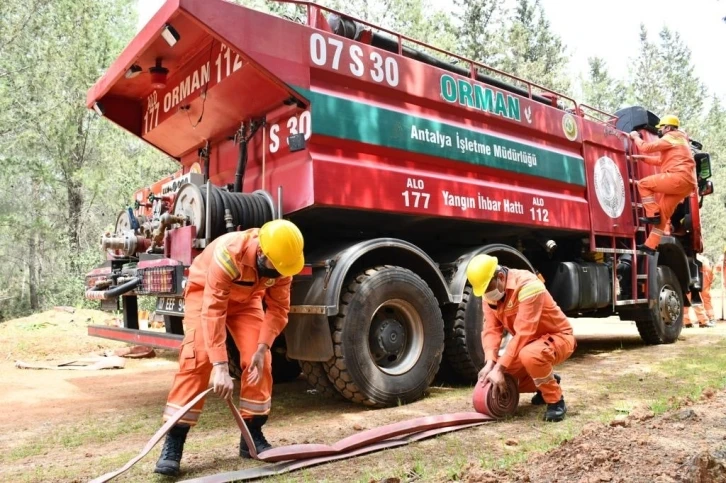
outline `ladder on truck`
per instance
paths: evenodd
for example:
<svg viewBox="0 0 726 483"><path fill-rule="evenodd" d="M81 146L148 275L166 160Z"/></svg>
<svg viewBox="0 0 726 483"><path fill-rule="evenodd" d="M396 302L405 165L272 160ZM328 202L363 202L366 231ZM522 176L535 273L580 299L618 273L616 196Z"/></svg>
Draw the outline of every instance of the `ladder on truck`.
<svg viewBox="0 0 726 483"><path fill-rule="evenodd" d="M612 308L614 312L617 306L624 306L648 303L651 277L649 277L649 272L653 271L652 277L658 276L655 270L657 263L657 254L653 259L643 252L638 251L636 246L644 243L650 231L647 225L643 225L640 221L640 216L646 216L636 183L640 178L637 159L632 152L632 143L626 140L626 162L628 170L628 183L630 191L631 207L634 229L632 236L625 237L609 234L592 232L590 241L595 253L612 254ZM623 284L618 282L617 270L621 255L631 255L630 286L630 297L620 299L618 292L622 292ZM605 246L598 246L598 240L606 241ZM619 248L619 245L624 245L629 248Z"/></svg>

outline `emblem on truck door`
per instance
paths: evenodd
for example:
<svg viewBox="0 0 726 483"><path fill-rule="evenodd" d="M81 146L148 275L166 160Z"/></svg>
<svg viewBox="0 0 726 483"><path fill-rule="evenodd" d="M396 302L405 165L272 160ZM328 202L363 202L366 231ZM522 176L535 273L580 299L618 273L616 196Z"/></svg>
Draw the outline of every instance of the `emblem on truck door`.
<svg viewBox="0 0 726 483"><path fill-rule="evenodd" d="M605 213L612 218L619 218L623 211L625 204L625 187L623 178L619 169L615 162L607 156L603 156L596 161L594 169L594 184L596 195L600 205Z"/></svg>
<svg viewBox="0 0 726 483"><path fill-rule="evenodd" d="M566 137L571 141L576 141L578 134L578 130L576 121L573 115L569 113L565 113L562 119L562 123L563 131Z"/></svg>

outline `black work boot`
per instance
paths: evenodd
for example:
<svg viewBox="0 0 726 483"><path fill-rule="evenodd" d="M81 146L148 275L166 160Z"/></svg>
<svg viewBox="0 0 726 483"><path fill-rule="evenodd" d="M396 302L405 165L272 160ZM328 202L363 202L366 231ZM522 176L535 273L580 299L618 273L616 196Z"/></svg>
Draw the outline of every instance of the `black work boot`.
<svg viewBox="0 0 726 483"><path fill-rule="evenodd" d="M184 444L189 430L191 426L185 425L175 425L168 433L159 459L153 472L169 476L177 476L179 473Z"/></svg>
<svg viewBox="0 0 726 483"><path fill-rule="evenodd" d="M532 397L531 402L532 405L541 405L545 404L545 402L541 393L542 392L538 390L534 396ZM555 373L554 377L558 385L559 385L561 381L561 377Z"/></svg>
<svg viewBox="0 0 726 483"><path fill-rule="evenodd" d="M263 434L261 429L269 417L265 415L266 416L255 416L250 419L245 420L257 452L258 454L271 448L271 446ZM239 453L241 458L251 458L249 448L241 435L240 440L240 449Z"/></svg>
<svg viewBox="0 0 726 483"><path fill-rule="evenodd" d="M651 248L644 244L635 246L637 251L643 252L649 255L654 255L658 252L656 250Z"/></svg>
<svg viewBox="0 0 726 483"><path fill-rule="evenodd" d="M545 413L544 420L550 422L557 422L562 421L565 417L567 410L564 399L562 396L559 402L553 403L547 403L547 409Z"/></svg>
<svg viewBox="0 0 726 483"><path fill-rule="evenodd" d="M639 217L640 222L643 224L652 224L657 225L661 223L661 219L660 215L657 215L653 217Z"/></svg>

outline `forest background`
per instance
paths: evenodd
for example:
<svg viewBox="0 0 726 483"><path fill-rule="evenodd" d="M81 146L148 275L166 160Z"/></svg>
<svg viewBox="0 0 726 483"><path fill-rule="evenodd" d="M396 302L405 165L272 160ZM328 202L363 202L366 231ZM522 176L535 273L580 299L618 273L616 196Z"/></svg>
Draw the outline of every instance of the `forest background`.
<svg viewBox="0 0 726 483"><path fill-rule="evenodd" d="M0 187L0 320L60 305L83 306L83 275L103 258L99 248L100 234L114 225L117 214L130 203L133 191L177 170L174 161L85 108L85 93L136 34L138 15L135 0L5 0L0 3ZM569 48L553 29L539 0L456 0L456 8L448 10L435 9L427 0L324 0L320 3L565 93L589 105L611 112L628 105L640 105L660 114L677 113L685 130L711 153L716 193L705 198L702 214L706 252L713 263L720 255L726 242L725 204L726 180L726 110L721 99L696 75L691 50L675 28L667 28L651 33L641 24L638 41L629 53L628 74L622 78L612 76L603 57L590 57L587 75L572 77L569 73ZM264 0L236 1L242 4L291 19L300 18L302 12L293 6Z"/></svg>

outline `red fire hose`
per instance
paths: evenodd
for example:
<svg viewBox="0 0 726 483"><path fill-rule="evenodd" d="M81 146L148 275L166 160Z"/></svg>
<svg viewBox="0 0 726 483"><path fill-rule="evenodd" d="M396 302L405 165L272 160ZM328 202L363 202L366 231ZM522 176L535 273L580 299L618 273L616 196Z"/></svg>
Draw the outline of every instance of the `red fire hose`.
<svg viewBox="0 0 726 483"><path fill-rule="evenodd" d="M280 474L323 463L352 457L388 448L400 446L437 435L478 425L514 414L518 405L519 397L517 380L509 374L505 374L506 390L497 391L488 383L484 385L477 383L473 393L473 404L476 412L464 412L417 418L399 422L361 432L330 445L314 444L302 444L277 447L257 454L250 433L239 412L230 399L227 402L253 458L274 464L185 480L185 483L224 483L234 481L242 481ZM140 453L121 468L94 479L90 483L104 483L125 472L145 456L192 407L210 392L211 388L200 394L173 415L149 441Z"/></svg>

